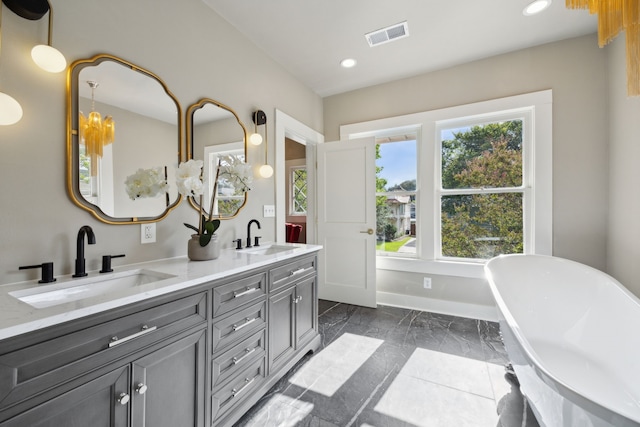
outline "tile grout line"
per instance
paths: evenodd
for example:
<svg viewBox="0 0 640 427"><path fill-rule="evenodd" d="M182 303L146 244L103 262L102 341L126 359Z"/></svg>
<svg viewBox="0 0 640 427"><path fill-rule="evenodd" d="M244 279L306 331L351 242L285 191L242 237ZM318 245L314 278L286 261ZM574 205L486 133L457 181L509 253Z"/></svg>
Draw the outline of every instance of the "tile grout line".
<svg viewBox="0 0 640 427"><path fill-rule="evenodd" d="M490 397L470 391L464 390L445 384L419 377L412 375L401 373L397 375L403 375L421 381L442 387L458 392L464 393L475 396L494 401L495 403L495 397ZM490 383L492 396L496 395L493 390L493 386L489 380Z"/></svg>

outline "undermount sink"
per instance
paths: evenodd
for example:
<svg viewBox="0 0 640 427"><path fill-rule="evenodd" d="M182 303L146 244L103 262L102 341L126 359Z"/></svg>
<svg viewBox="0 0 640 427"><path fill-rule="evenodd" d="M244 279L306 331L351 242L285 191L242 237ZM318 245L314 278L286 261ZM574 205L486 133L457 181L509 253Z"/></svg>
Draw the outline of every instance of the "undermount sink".
<svg viewBox="0 0 640 427"><path fill-rule="evenodd" d="M9 292L11 296L36 308L44 308L92 297L107 294L118 290L127 289L175 277L174 275L143 269L124 271L79 279L71 279L55 284L31 288L17 291Z"/></svg>
<svg viewBox="0 0 640 427"><path fill-rule="evenodd" d="M296 249L296 246L286 245L269 244L245 249L243 249L242 252L256 255L269 255L289 251Z"/></svg>

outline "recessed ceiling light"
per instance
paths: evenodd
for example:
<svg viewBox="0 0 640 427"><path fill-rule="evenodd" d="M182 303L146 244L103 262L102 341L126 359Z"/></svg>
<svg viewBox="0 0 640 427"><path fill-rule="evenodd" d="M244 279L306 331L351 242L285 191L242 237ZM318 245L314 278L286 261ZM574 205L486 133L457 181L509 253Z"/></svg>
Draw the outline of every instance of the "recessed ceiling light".
<svg viewBox="0 0 640 427"><path fill-rule="evenodd" d="M531 16L539 13L548 8L551 4L553 0L535 0L526 6L522 13L526 16Z"/></svg>
<svg viewBox="0 0 640 427"><path fill-rule="evenodd" d="M348 58L341 61L340 64L343 68L350 68L354 67L357 63L356 59Z"/></svg>

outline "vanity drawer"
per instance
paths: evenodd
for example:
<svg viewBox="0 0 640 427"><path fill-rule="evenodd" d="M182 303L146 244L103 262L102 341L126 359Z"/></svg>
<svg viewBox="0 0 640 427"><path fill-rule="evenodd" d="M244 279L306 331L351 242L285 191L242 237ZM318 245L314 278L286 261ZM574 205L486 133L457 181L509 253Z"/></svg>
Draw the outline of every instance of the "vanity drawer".
<svg viewBox="0 0 640 427"><path fill-rule="evenodd" d="M266 302L264 299L260 302L240 310L224 318L215 321L212 326L212 353L225 350L230 345L241 340L246 337L259 330L264 330L266 323Z"/></svg>
<svg viewBox="0 0 640 427"><path fill-rule="evenodd" d="M214 358L212 362L212 388L215 390L229 378L235 375L253 361L257 358L262 358L266 355L265 330L262 330L236 345L227 351Z"/></svg>
<svg viewBox="0 0 640 427"><path fill-rule="evenodd" d="M39 343L31 345L0 355L0 408L4 408L112 362L194 326L206 324L206 293L201 293L160 305L102 323L74 331L60 333L55 327L50 329Z"/></svg>
<svg viewBox="0 0 640 427"><path fill-rule="evenodd" d="M243 305L256 300L266 295L266 272L258 274L228 283L213 288L213 305L212 314L214 318L225 314Z"/></svg>
<svg viewBox="0 0 640 427"><path fill-rule="evenodd" d="M211 418L216 426L215 421L240 403L247 397L260 385L265 377L265 358L264 357L255 361L235 377L212 394L211 401Z"/></svg>
<svg viewBox="0 0 640 427"><path fill-rule="evenodd" d="M309 257L302 258L290 263L275 268L270 271L270 287L269 291L272 292L289 284L294 283L300 279L310 274L316 274L317 259L314 255Z"/></svg>

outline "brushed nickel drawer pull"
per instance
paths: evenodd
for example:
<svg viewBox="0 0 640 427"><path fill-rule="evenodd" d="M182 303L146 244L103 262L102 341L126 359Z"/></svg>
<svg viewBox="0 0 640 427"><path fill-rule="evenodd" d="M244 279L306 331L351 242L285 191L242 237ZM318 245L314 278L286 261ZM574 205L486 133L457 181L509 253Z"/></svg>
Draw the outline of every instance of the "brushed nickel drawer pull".
<svg viewBox="0 0 640 427"><path fill-rule="evenodd" d="M252 382L253 382L255 378L249 379L250 378L245 378L245 385L241 388L238 390L237 391L234 387L232 390L232 397L235 397L241 393L248 387L249 387Z"/></svg>
<svg viewBox="0 0 640 427"><path fill-rule="evenodd" d="M251 319L247 317L245 323L244 323L240 325L234 324L233 326L233 330L236 331L237 331L249 325L257 320L257 318L255 318Z"/></svg>
<svg viewBox="0 0 640 427"><path fill-rule="evenodd" d="M250 294L259 290L259 288L256 288L246 287L246 290L242 292L237 293L237 291L232 294L234 294L234 298L238 298L244 296L248 294Z"/></svg>
<svg viewBox="0 0 640 427"><path fill-rule="evenodd" d="M296 304L297 304L302 301L302 296L299 296L295 298L293 302Z"/></svg>
<svg viewBox="0 0 640 427"><path fill-rule="evenodd" d="M113 336L108 346L110 348L121 344L149 333L156 330L157 328L156 326L150 327L143 325L141 331L130 335L123 338L118 338L117 336Z"/></svg>
<svg viewBox="0 0 640 427"><path fill-rule="evenodd" d="M302 267L298 269L290 272L289 277L294 276L302 273L306 271L307 270L303 267Z"/></svg>
<svg viewBox="0 0 640 427"><path fill-rule="evenodd" d="M245 348L245 354L239 358L233 357L232 361L234 365L238 364L243 360L256 351L256 348L250 349L251 348L247 348L246 350Z"/></svg>

